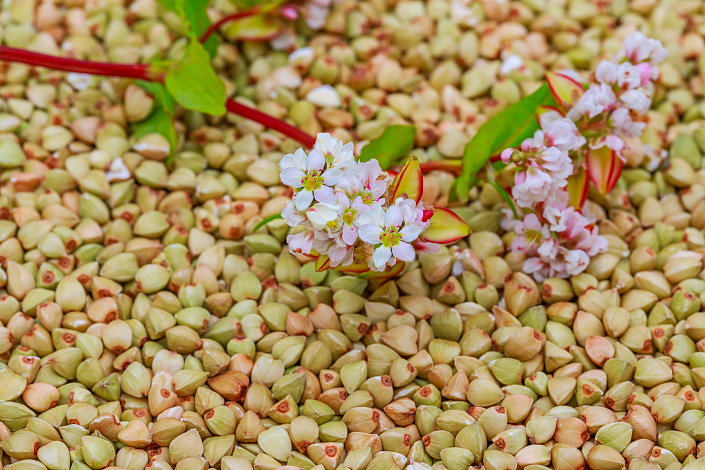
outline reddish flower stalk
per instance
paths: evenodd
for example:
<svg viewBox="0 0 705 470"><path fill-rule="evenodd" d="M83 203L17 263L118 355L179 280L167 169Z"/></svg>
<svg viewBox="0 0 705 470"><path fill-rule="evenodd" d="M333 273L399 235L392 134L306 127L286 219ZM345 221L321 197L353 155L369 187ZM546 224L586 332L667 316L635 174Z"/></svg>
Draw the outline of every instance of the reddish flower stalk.
<svg viewBox="0 0 705 470"><path fill-rule="evenodd" d="M156 72L147 64L122 64L95 62L55 56L38 53L4 46L0 46L0 60L5 61L23 63L29 65L49 68L60 71L129 78L151 81L158 81L162 79L161 74Z"/></svg>
<svg viewBox="0 0 705 470"><path fill-rule="evenodd" d="M87 61L44 54L2 46L0 46L0 61L16 62L39 67L44 67L62 71L80 73L138 79L148 81L164 82L164 73L156 72L149 64L121 64ZM314 137L283 121L229 99L225 106L229 111L259 123L267 127L280 132L308 147L313 147L315 141Z"/></svg>
<svg viewBox="0 0 705 470"><path fill-rule="evenodd" d="M260 111L240 103L229 98L226 103L226 109L229 111L252 120L261 124L268 128L275 130L299 142L306 147L311 148L315 145L315 137L279 119L273 117Z"/></svg>
<svg viewBox="0 0 705 470"><path fill-rule="evenodd" d="M260 5L247 10L232 13L223 17L217 21L212 24L201 36L199 41L203 43L217 30L226 23L254 16L260 13L262 9Z"/></svg>

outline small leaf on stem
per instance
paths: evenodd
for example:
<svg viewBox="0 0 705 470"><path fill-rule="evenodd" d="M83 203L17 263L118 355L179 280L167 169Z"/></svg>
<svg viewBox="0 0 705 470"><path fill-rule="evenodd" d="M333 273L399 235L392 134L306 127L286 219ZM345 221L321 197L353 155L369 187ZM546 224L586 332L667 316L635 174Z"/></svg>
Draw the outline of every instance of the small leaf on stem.
<svg viewBox="0 0 705 470"><path fill-rule="evenodd" d="M548 71L550 72L546 72L546 78L552 94L558 103L573 105L582 96L585 91L581 84L566 75Z"/></svg>
<svg viewBox="0 0 705 470"><path fill-rule="evenodd" d="M587 171L589 178L600 194L605 195L614 187L621 172L622 168L621 161L615 151L606 146L597 149L589 148L586 155L586 161Z"/></svg>
<svg viewBox="0 0 705 470"><path fill-rule="evenodd" d="M159 4L168 9L177 13L187 29L187 35L193 38L198 38L210 27L211 21L207 13L207 8L210 0L158 0ZM213 35L204 42L204 47L211 57L214 57L217 49L217 40Z"/></svg>
<svg viewBox="0 0 705 470"><path fill-rule="evenodd" d="M431 218L429 227L422 233L423 240L429 242L447 244L458 240L466 236L470 233L470 227L459 216L449 209L436 207L435 212Z"/></svg>
<svg viewBox="0 0 705 470"><path fill-rule="evenodd" d="M415 127L408 125L394 125L386 128L380 137L371 141L366 145L362 149L359 160L364 162L373 159L377 159L382 169L386 170L393 166L403 157L410 152L413 147L415 138Z"/></svg>
<svg viewBox="0 0 705 470"><path fill-rule="evenodd" d="M392 195L390 203L393 203L399 197L405 196L417 203L421 200L423 193L423 177L418 159L415 157L408 161L394 179L391 185L391 191Z"/></svg>
<svg viewBox="0 0 705 470"><path fill-rule="evenodd" d="M568 183L566 188L569 198L569 204L577 210L581 209L587 197L588 191L588 181L587 174L584 168L580 168L578 172L568 178Z"/></svg>
<svg viewBox="0 0 705 470"><path fill-rule="evenodd" d="M223 115L225 111L226 92L224 85L211 66L210 57L202 45L196 39L191 41L183 58L173 64L166 73L165 84L167 89L178 103L188 109L218 116Z"/></svg>
<svg viewBox="0 0 705 470"><path fill-rule="evenodd" d="M154 106L152 112L143 120L133 124L133 133L135 140L149 133L158 133L165 137L170 145L170 149L172 156L175 151L177 137L173 122L175 104L173 99L162 84L155 82L150 82L138 81L136 84L151 94L154 98Z"/></svg>
<svg viewBox="0 0 705 470"><path fill-rule="evenodd" d="M322 272L328 269L330 269L330 260L328 256L329 255L319 255L316 259L315 267L315 271L318 272Z"/></svg>

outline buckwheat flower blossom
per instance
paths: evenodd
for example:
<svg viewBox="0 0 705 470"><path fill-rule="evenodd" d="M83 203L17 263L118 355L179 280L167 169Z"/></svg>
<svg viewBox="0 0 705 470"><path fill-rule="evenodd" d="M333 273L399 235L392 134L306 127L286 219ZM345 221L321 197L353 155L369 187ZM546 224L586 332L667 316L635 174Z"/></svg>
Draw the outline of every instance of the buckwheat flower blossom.
<svg viewBox="0 0 705 470"><path fill-rule="evenodd" d="M332 186L338 183L343 176L343 171L335 168L326 169L326 161L322 152L317 149L312 150L307 157L304 151L299 149L293 154L289 154L283 157L280 163L280 176L282 183L296 190L294 198L296 209L304 210L310 206L315 196L318 202L334 203L334 192Z"/></svg>
<svg viewBox="0 0 705 470"><path fill-rule="evenodd" d="M580 132L572 120L565 118L560 118L542 122L542 129L538 130L531 141L534 147L538 147L542 145L549 147L555 147L564 152L575 150L581 147L586 143L586 139Z"/></svg>
<svg viewBox="0 0 705 470"><path fill-rule="evenodd" d="M406 223L404 219L404 213L401 206L403 199L399 198L395 203L385 211L382 207L376 206L360 215L360 227L358 231L360 238L374 247L373 254L370 267L374 270L383 270L388 264L394 265L397 260L412 261L415 257L415 252L411 243L417 239L424 229L420 225Z"/></svg>
<svg viewBox="0 0 705 470"><path fill-rule="evenodd" d="M284 219L288 225L292 227L303 224L308 220L306 216L305 212L297 210L293 201L287 201L285 206L281 213Z"/></svg>
<svg viewBox="0 0 705 470"><path fill-rule="evenodd" d="M617 59L625 59L630 62L635 63L644 62L648 62L652 64L657 64L664 61L667 57L668 53L659 40L649 38L642 33L637 31L632 33L626 37L623 43L623 47L617 55ZM656 74L658 74L658 69L656 68ZM658 76L652 78L657 78Z"/></svg>
<svg viewBox="0 0 705 470"><path fill-rule="evenodd" d="M536 167L530 167L525 171L517 172L515 176L515 185L512 189L512 195L517 205L521 207L529 208L535 203L547 199L552 190L555 190L554 181L550 175Z"/></svg>
<svg viewBox="0 0 705 470"><path fill-rule="evenodd" d="M570 276L579 274L584 271L589 263L590 259L588 255L584 251L580 250L571 250L564 256L565 264L565 270Z"/></svg>
<svg viewBox="0 0 705 470"><path fill-rule="evenodd" d="M646 123L634 121L630 112L627 108L619 108L610 113L608 124L609 124L615 134L624 137L637 137L641 135L646 126Z"/></svg>
<svg viewBox="0 0 705 470"><path fill-rule="evenodd" d="M599 115L604 112L607 112L615 108L617 104L617 98L614 92L609 85L603 83L597 84L593 83L590 87L580 98L573 108L568 111L568 116L571 120L576 121L585 116L591 119Z"/></svg>
<svg viewBox="0 0 705 470"><path fill-rule="evenodd" d="M642 68L627 62L617 63L607 60L603 60L598 65L596 69L595 76L598 82L610 85L615 85L624 90L634 89L644 85L642 75Z"/></svg>
<svg viewBox="0 0 705 470"><path fill-rule="evenodd" d="M342 226L341 231L341 239L348 245L354 245L358 238L359 217L367 208L363 202L361 197L359 196L352 200L348 196L341 192L336 192L336 207L341 217Z"/></svg>
<svg viewBox="0 0 705 470"><path fill-rule="evenodd" d="M591 149L599 149L605 146L616 152L622 160L621 153L625 146L625 142L618 135L614 134L608 134L601 137L591 139L590 145L589 145Z"/></svg>
<svg viewBox="0 0 705 470"><path fill-rule="evenodd" d="M537 248L546 239L550 237L550 231L548 227L542 223L535 214L527 214L525 218L517 224L514 229L518 236L512 242L511 246L513 251L520 251L525 252L532 247Z"/></svg>
<svg viewBox="0 0 705 470"><path fill-rule="evenodd" d="M369 205L377 203L384 203L383 197L387 191L389 180L388 174L382 170L377 160L370 160L370 161L359 163L355 172L347 172L336 188L343 191L349 198L354 199L361 196L363 203Z"/></svg>
<svg viewBox="0 0 705 470"><path fill-rule="evenodd" d="M651 100L642 90L634 89L621 93L619 98L625 107L635 111L639 114L644 114L651 108Z"/></svg>
<svg viewBox="0 0 705 470"><path fill-rule="evenodd" d="M314 238L315 232L312 230L305 230L305 231L292 235L288 235L286 240L290 251L293 254L310 254L313 247Z"/></svg>
<svg viewBox="0 0 705 470"><path fill-rule="evenodd" d="M564 278L578 274L586 269L591 257L607 249L607 240L598 234L597 227L593 224L593 220L567 205L568 200L567 193L560 191L552 204L538 204L534 213L526 214L522 220L514 220L511 212L505 213L505 220L502 225L508 229L513 229L518 236L513 241L511 247L514 252L524 253L526 257L522 268L540 282L549 277L559 277Z"/></svg>
<svg viewBox="0 0 705 470"><path fill-rule="evenodd" d="M355 145L351 142L344 144L339 140L326 133L318 133L314 148L322 152L329 168L338 168L344 171L354 165L355 161L353 151Z"/></svg>
<svg viewBox="0 0 705 470"><path fill-rule="evenodd" d="M326 231L329 235L339 230L342 224L339 220L340 215L336 206L332 204L324 203L317 203L306 211L306 216L311 225L316 231Z"/></svg>
<svg viewBox="0 0 705 470"><path fill-rule="evenodd" d="M513 149L508 149L502 152L501 159L505 163L515 162L517 168L512 194L517 204L521 207L530 208L535 204L550 199L551 195L567 184L567 179L573 172L572 160L566 151L563 151L556 147L546 147L542 144L546 137L539 131L534 139L528 139L523 142L519 150Z"/></svg>

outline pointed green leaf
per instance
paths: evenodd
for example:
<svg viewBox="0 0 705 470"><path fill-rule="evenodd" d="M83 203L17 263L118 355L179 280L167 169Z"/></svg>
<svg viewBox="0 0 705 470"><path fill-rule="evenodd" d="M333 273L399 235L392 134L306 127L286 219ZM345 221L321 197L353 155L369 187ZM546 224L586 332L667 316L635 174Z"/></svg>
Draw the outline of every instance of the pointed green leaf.
<svg viewBox="0 0 705 470"><path fill-rule="evenodd" d="M371 141L366 145L362 149L359 160L363 162L373 159L377 159L383 171L388 169L396 164L399 160L410 152L414 145L416 128L414 126L406 125L394 125L385 129L382 135L378 138Z"/></svg>
<svg viewBox="0 0 705 470"><path fill-rule="evenodd" d="M166 74L165 83L167 89L178 103L188 109L218 116L223 115L225 111L226 92L224 85L211 66L210 57L202 45L196 41L192 39L183 58L173 64Z"/></svg>
<svg viewBox="0 0 705 470"><path fill-rule="evenodd" d="M505 149L518 146L525 139L532 136L539 127L535 114L537 106L546 105L555 105L555 101L552 96L548 85L544 82L535 92L510 106L485 123L478 131L471 141L466 144L463 156L463 174L455 180L451 188L450 199L466 202L467 198L467 192L477 182L476 175L493 155L497 155Z"/></svg>
<svg viewBox="0 0 705 470"><path fill-rule="evenodd" d="M211 21L207 13L207 8L210 0L158 0L159 4L168 9L177 13L187 29L187 35L193 39L200 38L203 33L210 27ZM217 49L217 40L215 36L211 36L203 45L211 57L214 57Z"/></svg>
<svg viewBox="0 0 705 470"><path fill-rule="evenodd" d="M155 82L150 82L138 81L136 84L151 94L154 98L154 106L152 112L144 119L132 125L133 135L136 140L143 136L150 133L158 133L165 137L169 143L172 156L175 150L177 138L175 129L173 123L173 119L175 108L175 104L173 99L162 84Z"/></svg>

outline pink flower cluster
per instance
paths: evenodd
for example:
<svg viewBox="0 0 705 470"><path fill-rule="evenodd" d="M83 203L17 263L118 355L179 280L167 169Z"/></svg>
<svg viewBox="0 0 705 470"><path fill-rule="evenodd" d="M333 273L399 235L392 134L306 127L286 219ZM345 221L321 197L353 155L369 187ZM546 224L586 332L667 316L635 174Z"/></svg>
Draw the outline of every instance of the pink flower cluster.
<svg viewBox="0 0 705 470"><path fill-rule="evenodd" d="M511 192L516 205L523 210L523 220L515 220L511 211L507 211L503 226L507 230L514 230L518 236L512 243L512 250L527 255L523 269L534 276L537 281L542 281L548 277L565 277L578 274L586 268L591 257L607 249L606 239L598 234L594 221L569 206L568 195L564 189L574 172L573 160L583 154L586 147L596 149L607 146L619 155L625 146L623 137L639 137L645 125L637 119L650 109L654 85L652 81L658 77L657 64L665 59L667 53L660 42L636 32L627 37L621 50L613 61L605 60L598 65L594 75L595 80L567 112L565 116L559 111L548 111L541 115L540 128L533 137L525 140L518 149L507 149L500 155L504 164L511 164L514 172L514 185ZM576 73L561 73L573 79L579 79Z"/></svg>
<svg viewBox="0 0 705 470"><path fill-rule="evenodd" d="M624 149L623 137L639 137L646 125L636 119L650 110L654 88L653 80L657 79L659 75L657 64L666 59L667 52L658 40L651 39L639 32L634 32L625 39L623 47L613 60L604 60L599 63L594 74L594 81L566 116L578 123L578 127L590 129L594 135L589 143L592 148L607 146L618 153Z"/></svg>
<svg viewBox="0 0 705 470"><path fill-rule="evenodd" d="M516 170L512 194L516 205L528 212L522 220L515 220L511 211L507 211L503 226L507 230L514 230L518 236L511 245L513 251L526 254L523 270L540 282L549 277L566 277L580 273L586 268L591 257L607 248L606 239L598 235L597 227L588 219L569 205L568 195L563 189L573 172L573 165L570 153L586 145L586 140L580 133L572 120L562 117L556 111L542 115L541 127L532 138L525 140L519 149L507 149L500 155L505 164L514 163Z"/></svg>
<svg viewBox="0 0 705 470"><path fill-rule="evenodd" d="M568 197L566 191L558 191L557 196L548 204L542 204L533 212L526 214L522 220L515 220L510 210L501 224L507 230L514 230L518 236L513 241L511 247L514 252L524 253L527 257L522 268L528 274L532 274L537 281L541 282L549 277L559 277L564 278L581 273L589 265L590 258L607 249L607 240L598 234L598 230L593 221L573 208L568 206Z"/></svg>
<svg viewBox="0 0 705 470"><path fill-rule="evenodd" d="M581 135L574 123L570 119L561 117L559 113L551 111L544 114L541 119L541 128L535 134L533 138L526 139L521 145L519 149L508 148L502 152L501 159L506 164L513 163L516 168L514 185L512 189L512 195L517 205L523 208L532 208L536 203L548 201L562 188L567 185L567 178L573 174L573 163L569 152L580 148L586 143L586 139Z"/></svg>
<svg viewBox="0 0 705 470"><path fill-rule="evenodd" d="M283 157L279 165L281 181L295 191L293 200L288 202L281 214L290 227L302 226L304 230L286 238L291 253L312 255L319 254L328 256L331 267L348 266L353 263L356 247L369 250L367 260L370 270L381 271L396 264L397 260L414 261L416 254L415 247L422 232L429 226L428 213L420 202L401 197L392 202L386 200L391 178L381 168L377 160L359 162L354 159L352 143L345 144L327 134L319 134L314 148L308 155L301 149Z"/></svg>

